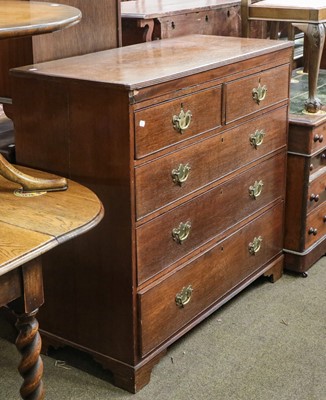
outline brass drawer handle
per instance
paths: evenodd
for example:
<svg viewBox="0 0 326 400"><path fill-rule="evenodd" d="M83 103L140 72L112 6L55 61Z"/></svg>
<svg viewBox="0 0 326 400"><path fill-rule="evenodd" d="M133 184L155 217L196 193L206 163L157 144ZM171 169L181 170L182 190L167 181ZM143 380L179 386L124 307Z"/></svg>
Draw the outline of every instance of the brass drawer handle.
<svg viewBox="0 0 326 400"><path fill-rule="evenodd" d="M189 128L192 118L192 114L190 110L184 113L183 104L181 104L181 110L179 114L180 115L174 115L172 119L173 126L175 130L182 134L185 130Z"/></svg>
<svg viewBox="0 0 326 400"><path fill-rule="evenodd" d="M266 85L261 86L260 80L259 79L259 84L257 88L253 88L252 91L252 97L255 102L259 105L261 101L263 101L266 97L267 92L267 88Z"/></svg>
<svg viewBox="0 0 326 400"><path fill-rule="evenodd" d="M175 301L177 306L181 308L182 308L187 304L190 302L193 290L192 286L190 285L186 287L183 287L181 291L181 292L176 294Z"/></svg>
<svg viewBox="0 0 326 400"><path fill-rule="evenodd" d="M249 136L250 143L256 150L263 142L263 140L265 135L265 131L263 130L258 130L258 129L253 133Z"/></svg>
<svg viewBox="0 0 326 400"><path fill-rule="evenodd" d="M173 169L171 173L172 175L173 182L181 186L188 178L190 171L191 168L189 164L188 163L186 164L180 164L177 169Z"/></svg>
<svg viewBox="0 0 326 400"><path fill-rule="evenodd" d="M255 199L261 195L263 187L263 181L261 180L259 181L255 181L255 183L251 186L249 188L249 195L254 199Z"/></svg>
<svg viewBox="0 0 326 400"><path fill-rule="evenodd" d="M255 237L251 243L249 243L248 249L250 254L253 255L254 255L261 249L261 245L263 240L261 236L257 237Z"/></svg>
<svg viewBox="0 0 326 400"><path fill-rule="evenodd" d="M191 229L191 223L192 222L188 221L184 223L182 222L180 223L178 228L174 228L172 231L172 235L173 239L174 240L179 244L181 244L189 237Z"/></svg>

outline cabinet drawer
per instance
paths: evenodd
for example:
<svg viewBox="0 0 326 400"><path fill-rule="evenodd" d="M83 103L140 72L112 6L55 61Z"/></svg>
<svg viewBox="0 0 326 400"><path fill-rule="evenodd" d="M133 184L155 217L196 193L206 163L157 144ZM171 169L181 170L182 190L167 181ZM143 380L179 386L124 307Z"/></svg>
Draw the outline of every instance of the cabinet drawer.
<svg viewBox="0 0 326 400"><path fill-rule="evenodd" d="M325 147L326 141L326 127L324 123L316 127L311 126L308 129L306 124L301 125L292 114L289 124L289 138L288 149L290 152L303 154L304 155L308 155L313 154L320 151Z"/></svg>
<svg viewBox="0 0 326 400"><path fill-rule="evenodd" d="M240 285L247 278L281 251L283 243L282 229L283 203L281 203L247 225L243 228L219 243L213 248L156 285L144 290L139 293L141 342L141 354L144 356L183 327L215 302L225 296L233 289ZM177 297L184 289L191 287L192 291L189 302L182 307L177 305ZM257 237L255 250L260 249L254 254L252 245Z"/></svg>
<svg viewBox="0 0 326 400"><path fill-rule="evenodd" d="M322 151L313 157L311 157L310 170L310 174L314 174L322 168L326 166L326 151L324 148Z"/></svg>
<svg viewBox="0 0 326 400"><path fill-rule="evenodd" d="M287 99L289 95L288 81L289 75L289 65L285 65L275 68L234 81L230 83L226 84L226 123L233 121L267 107L273 104ZM253 99L253 90L262 91L264 87L268 90L264 94L260 93L260 98L265 97L260 102Z"/></svg>
<svg viewBox="0 0 326 400"><path fill-rule="evenodd" d="M310 180L308 188L307 204L308 204L307 208L308 212L320 205L320 204L326 200L326 166L325 168L320 169L317 174L310 175Z"/></svg>
<svg viewBox="0 0 326 400"><path fill-rule="evenodd" d="M135 122L135 154L137 159L145 156L166 147L204 132L221 126L221 85L213 88L200 91L169 101L136 111L134 116Z"/></svg>
<svg viewBox="0 0 326 400"><path fill-rule="evenodd" d="M307 218L305 237L306 238L305 245L305 250L325 235L326 231L326 203L323 203L317 208L311 212Z"/></svg>
<svg viewBox="0 0 326 400"><path fill-rule="evenodd" d="M172 202L185 196L194 191L207 185L262 156L279 148L286 145L286 119L287 107L283 107L244 124L179 151L146 164L135 169L136 195L136 215L138 219ZM259 135L260 131L264 134L261 144L255 145L252 141L252 135ZM237 155L230 160L230 154Z"/></svg>
<svg viewBox="0 0 326 400"><path fill-rule="evenodd" d="M180 259L227 229L235 225L279 197L283 195L285 183L284 171L286 159L285 153L281 153L269 159L207 192L160 216L141 226L136 230L137 246L137 265L138 283L142 283L176 261ZM250 194L251 188L256 182L256 187L252 189L256 191L256 197Z"/></svg>

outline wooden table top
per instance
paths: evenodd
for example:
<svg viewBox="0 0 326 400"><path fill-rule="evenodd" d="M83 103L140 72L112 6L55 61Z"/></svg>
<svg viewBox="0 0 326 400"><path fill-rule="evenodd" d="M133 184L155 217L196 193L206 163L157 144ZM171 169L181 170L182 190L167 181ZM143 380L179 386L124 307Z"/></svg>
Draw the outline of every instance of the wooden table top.
<svg viewBox="0 0 326 400"><path fill-rule="evenodd" d="M0 39L7 38L40 34L53 32L74 25L79 22L82 16L81 12L77 8L61 4L33 1L0 0Z"/></svg>
<svg viewBox="0 0 326 400"><path fill-rule="evenodd" d="M326 18L326 5L325 0L309 0L311 1L303 0L264 0L250 5L250 17L254 18L272 20L282 20L297 22L309 22L318 23L325 22Z"/></svg>
<svg viewBox="0 0 326 400"><path fill-rule="evenodd" d="M191 11L194 12L203 10L207 10L226 7L240 4L240 0L155 0L157 1L149 0L138 0L134 1L125 1L121 2L121 16L124 18L134 18L147 19L177 14Z"/></svg>
<svg viewBox="0 0 326 400"><path fill-rule="evenodd" d="M20 186L7 180L0 176L0 276L42 254L52 248L66 241L87 231L99 223L104 214L103 207L96 195L92 191L70 180L68 190L59 192L50 192L33 197L19 197L14 192ZM17 167L22 171L37 177L52 178L50 174L26 168Z"/></svg>

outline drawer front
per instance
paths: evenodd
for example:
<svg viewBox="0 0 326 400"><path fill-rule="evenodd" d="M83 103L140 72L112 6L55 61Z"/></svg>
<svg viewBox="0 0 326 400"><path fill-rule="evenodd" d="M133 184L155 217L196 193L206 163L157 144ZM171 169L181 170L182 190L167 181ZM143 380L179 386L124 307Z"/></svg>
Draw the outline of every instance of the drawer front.
<svg viewBox="0 0 326 400"><path fill-rule="evenodd" d="M313 157L311 157L310 168L310 175L313 174L314 174L322 168L326 166L326 151L325 149Z"/></svg>
<svg viewBox="0 0 326 400"><path fill-rule="evenodd" d="M134 116L135 122L135 154L138 159L174 144L199 134L221 126L221 86L217 86L169 101L136 111Z"/></svg>
<svg viewBox="0 0 326 400"><path fill-rule="evenodd" d="M139 293L141 342L141 354L144 356L175 333L216 301L222 298L281 251L283 242L282 227L283 203L281 203L247 225L239 231L219 243L212 249L156 285ZM183 307L180 303L182 296L185 303L189 300Z"/></svg>
<svg viewBox="0 0 326 400"><path fill-rule="evenodd" d="M310 177L313 178L309 183L308 189L307 204L307 208L308 212L319 206L320 204L326 200L326 166L320 170L318 174L311 175Z"/></svg>
<svg viewBox="0 0 326 400"><path fill-rule="evenodd" d="M310 213L307 218L305 237L306 241L305 242L305 250L309 247L324 236L326 232L326 203L324 203Z"/></svg>
<svg viewBox="0 0 326 400"><path fill-rule="evenodd" d="M311 143L311 149L312 150L308 149L308 152L304 152L307 154L309 152L313 153L317 151L321 150L325 147L326 139L326 128L325 124L322 124L322 125L311 131L309 136Z"/></svg>
<svg viewBox="0 0 326 400"><path fill-rule="evenodd" d="M179 151L146 164L135 169L136 195L136 214L138 219L146 215L211 183L246 164L279 148L286 145L286 120L287 108L283 107L244 124ZM258 141L260 132L263 132L262 141L257 146L253 140L253 136L257 135ZM237 155L230 160L230 154Z"/></svg>
<svg viewBox="0 0 326 400"><path fill-rule="evenodd" d="M289 95L288 81L289 75L289 65L285 65L265 71L258 74L251 75L245 78L234 81L230 83L226 84L226 123L233 121L267 107L273 104L287 99ZM253 90L257 93L257 101L253 96Z"/></svg>
<svg viewBox="0 0 326 400"><path fill-rule="evenodd" d="M325 147L326 141L326 127L324 123L317 127L310 126L310 128L306 125L298 125L298 121L294 119L289 121L289 138L288 149L290 152L297 153L305 155L309 155L321 151Z"/></svg>
<svg viewBox="0 0 326 400"><path fill-rule="evenodd" d="M207 192L160 216L141 226L136 230L137 244L137 265L138 283L141 283L188 254L225 230L235 225L279 197L283 197L285 182L284 172L286 157L285 153L281 153L269 159Z"/></svg>

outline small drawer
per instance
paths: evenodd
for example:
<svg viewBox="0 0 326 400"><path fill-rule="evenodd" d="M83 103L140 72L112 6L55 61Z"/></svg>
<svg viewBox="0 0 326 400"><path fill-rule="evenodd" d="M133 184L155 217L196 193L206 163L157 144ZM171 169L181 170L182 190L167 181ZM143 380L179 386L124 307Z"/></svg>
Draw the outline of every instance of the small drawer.
<svg viewBox="0 0 326 400"><path fill-rule="evenodd" d="M324 236L326 232L326 202L325 202L314 210L308 215L306 223L305 240L305 250L309 247Z"/></svg>
<svg viewBox="0 0 326 400"><path fill-rule="evenodd" d="M282 230L283 208L283 202L254 220L235 233L219 243L213 248L157 284L143 290L139 292L138 296L140 308L140 319L139 324L141 343L141 355L144 356L170 337L217 301L242 284L247 279L282 250L283 240Z"/></svg>
<svg viewBox="0 0 326 400"><path fill-rule="evenodd" d="M290 152L297 153L305 155L310 155L323 150L326 144L326 127L325 122L316 127L311 126L309 129L306 124L300 125L297 120L289 120L289 138L288 149Z"/></svg>
<svg viewBox="0 0 326 400"><path fill-rule="evenodd" d="M266 160L260 164L242 173L205 193L158 217L142 225L136 230L137 250L137 271L139 284L155 275L173 263L189 254L194 250L236 224L250 215L257 213L260 209L276 199L283 196L285 184L284 170L286 161L286 154L283 152Z"/></svg>
<svg viewBox="0 0 326 400"><path fill-rule="evenodd" d="M288 81L289 75L289 65L284 65L279 67L264 71L226 84L226 123L230 123L230 122L270 106L281 101L288 99L289 93Z"/></svg>
<svg viewBox="0 0 326 400"><path fill-rule="evenodd" d="M307 208L308 212L317 207L326 200L326 166L318 171L318 173L310 175L310 180L308 188L307 204Z"/></svg>
<svg viewBox="0 0 326 400"><path fill-rule="evenodd" d="M314 156L310 158L310 165L309 167L310 171L310 175L320 171L320 169L326 167L326 149L323 149L321 152Z"/></svg>
<svg viewBox="0 0 326 400"><path fill-rule="evenodd" d="M318 128L311 132L310 138L311 142L311 153L321 150L325 147L326 141L326 128L324 123L322 126Z"/></svg>
<svg viewBox="0 0 326 400"><path fill-rule="evenodd" d="M155 105L135 112L134 116L135 124L135 156L138 159L174 144L199 134L221 126L221 86L220 86L196 92L189 95L180 97L176 99Z"/></svg>
<svg viewBox="0 0 326 400"><path fill-rule="evenodd" d="M135 169L136 195L136 216L138 220L144 216L173 202L211 183L233 171L281 147L286 145L286 121L287 107L282 107L223 133L207 139L186 148L150 162ZM236 154L230 161L230 154Z"/></svg>

